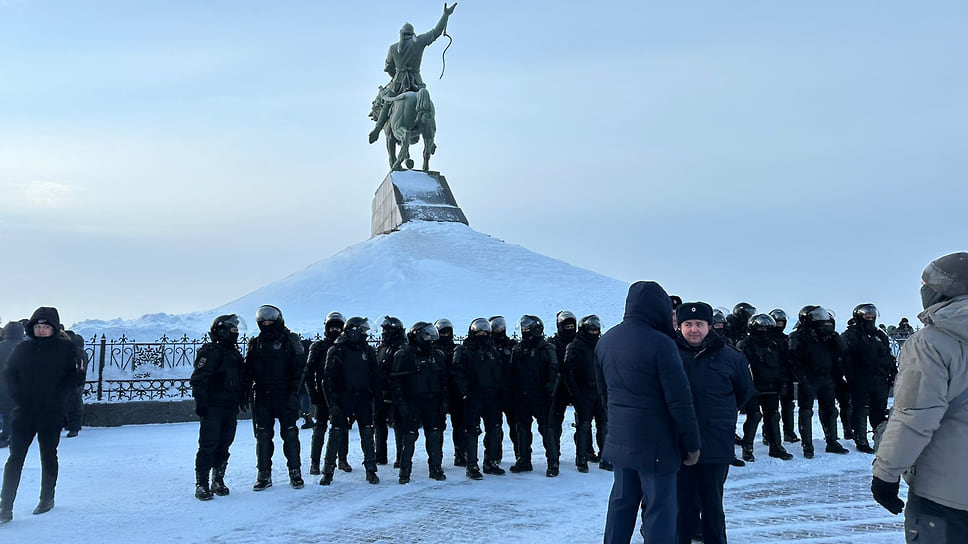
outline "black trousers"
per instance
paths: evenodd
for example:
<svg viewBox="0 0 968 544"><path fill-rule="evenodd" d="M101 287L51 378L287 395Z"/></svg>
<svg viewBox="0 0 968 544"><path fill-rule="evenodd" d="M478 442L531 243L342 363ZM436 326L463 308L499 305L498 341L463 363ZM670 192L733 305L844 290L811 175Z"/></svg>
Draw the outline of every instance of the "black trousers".
<svg viewBox="0 0 968 544"><path fill-rule="evenodd" d="M478 437L481 433L481 424L483 421L484 443L484 461L500 462L502 456L503 430L503 421L498 390L490 390L471 395L465 402L465 429L467 457L467 466L470 467L478 463Z"/></svg>
<svg viewBox="0 0 968 544"><path fill-rule="evenodd" d="M923 498L913 493L909 493L907 505L904 510L906 542L915 542L919 544L960 544L968 542L968 511L954 509Z"/></svg>
<svg viewBox="0 0 968 544"><path fill-rule="evenodd" d="M708 544L726 544L725 516L723 508L723 499L724 485L728 474L729 464L701 463L694 465L681 467L678 476L677 494L679 511L678 516L676 541L680 544L689 544L701 522L703 541Z"/></svg>
<svg viewBox="0 0 968 544"><path fill-rule="evenodd" d="M200 421L198 444L198 449L195 460L195 472L206 474L212 469L226 465L229 458L229 449L234 440L237 427L238 408L234 407L219 407L213 406L208 408L208 412Z"/></svg>
<svg viewBox="0 0 968 544"><path fill-rule="evenodd" d="M352 419L356 419L361 440L361 448L363 452L365 470L374 473L377 469L374 444L373 402L373 396L368 393L358 392L356 393L346 393L337 403L341 413L338 417L331 417L331 423L328 440L326 444L323 473L328 474L333 474L335 470L337 457L347 450L348 444L348 434Z"/></svg>
<svg viewBox="0 0 968 544"><path fill-rule="evenodd" d="M419 429L423 428L425 435L425 444L428 457L428 464L430 469L439 469L442 465L443 432L445 424L445 416L441 410L441 398L436 398L405 399L406 413L399 416L398 420L403 432L403 442L401 450L400 463L401 473L406 473L412 469L412 459L415 449L415 444L419 433Z"/></svg>
<svg viewBox="0 0 968 544"><path fill-rule="evenodd" d="M257 467L260 472L271 470L274 447L273 441L275 420L279 420L280 428L280 435L283 440L283 451L286 458L288 469L301 467L300 454L299 429L296 423L299 415L299 406L297 396L287 391L270 391L267 393L257 394L252 407L253 424L256 441Z"/></svg>
<svg viewBox="0 0 968 544"><path fill-rule="evenodd" d="M813 407L815 399L819 405L819 415L826 441L834 440L838 413L835 403L835 387L833 382L830 378L822 377L808 377L798 384L798 401L799 411L798 425L801 433L802 444L804 451L813 451L813 438L812 425Z"/></svg>
<svg viewBox="0 0 968 544"><path fill-rule="evenodd" d="M866 379L858 379L851 384L852 426L854 433L854 438L857 443L867 443L867 427L868 419L872 430L886 419L887 403L890 388L886 376L881 377L873 376Z"/></svg>
<svg viewBox="0 0 968 544"><path fill-rule="evenodd" d="M549 417L551 410L551 398L541 390L515 390L515 397L516 427L518 439L518 459L530 462L532 454L532 444L533 440L532 425L536 421L538 425L538 430L542 437L549 465L557 466L559 461L560 425L557 435L549 424Z"/></svg>
<svg viewBox="0 0 968 544"><path fill-rule="evenodd" d="M36 435L40 451L41 469L41 485L40 500L53 499L58 473L57 447L59 443L61 430L58 426L39 429L35 427L23 426L14 421L9 446L9 456L4 467L2 490L0 490L0 509L12 509L17 493L26 456L33 439Z"/></svg>

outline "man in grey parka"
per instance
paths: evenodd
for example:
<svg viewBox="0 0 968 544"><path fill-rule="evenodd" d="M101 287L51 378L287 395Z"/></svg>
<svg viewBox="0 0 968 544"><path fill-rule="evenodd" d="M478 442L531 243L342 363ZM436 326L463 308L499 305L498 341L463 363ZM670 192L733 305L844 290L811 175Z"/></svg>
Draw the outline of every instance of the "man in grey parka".
<svg viewBox="0 0 968 544"><path fill-rule="evenodd" d="M921 296L925 310L918 316L925 326L908 339L899 355L899 372L895 385L895 402L877 451L873 466L872 493L876 501L894 514L900 513L905 504L898 498L899 478L902 474L909 486L905 516L905 534L907 542L950 543L968 543L968 472L959 468L959 461L968 449L968 252L959 252L940 257L929 264L922 274Z"/></svg>

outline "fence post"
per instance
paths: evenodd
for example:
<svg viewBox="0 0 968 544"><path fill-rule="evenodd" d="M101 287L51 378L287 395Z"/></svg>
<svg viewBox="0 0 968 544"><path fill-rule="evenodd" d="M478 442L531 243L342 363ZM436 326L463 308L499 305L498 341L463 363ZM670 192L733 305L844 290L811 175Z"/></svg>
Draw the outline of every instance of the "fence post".
<svg viewBox="0 0 968 544"><path fill-rule="evenodd" d="M104 334L102 334L100 342L100 348L98 370L98 376L97 397L98 401L101 401L103 397L103 372L105 365L106 343L106 338Z"/></svg>

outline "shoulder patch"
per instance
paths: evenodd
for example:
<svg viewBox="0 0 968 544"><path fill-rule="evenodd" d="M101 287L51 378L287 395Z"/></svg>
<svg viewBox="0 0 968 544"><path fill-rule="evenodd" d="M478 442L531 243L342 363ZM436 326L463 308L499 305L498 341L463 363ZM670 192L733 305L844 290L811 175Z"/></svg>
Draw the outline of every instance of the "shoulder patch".
<svg viewBox="0 0 968 544"><path fill-rule="evenodd" d="M204 367L207 362L207 358L205 357L200 357L196 363L195 367L200 369L200 368Z"/></svg>

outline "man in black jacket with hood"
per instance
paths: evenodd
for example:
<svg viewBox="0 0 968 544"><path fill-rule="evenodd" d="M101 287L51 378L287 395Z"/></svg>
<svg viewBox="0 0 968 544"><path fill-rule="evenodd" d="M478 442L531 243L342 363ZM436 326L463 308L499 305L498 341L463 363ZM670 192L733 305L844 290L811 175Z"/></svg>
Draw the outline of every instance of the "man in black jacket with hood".
<svg viewBox="0 0 968 544"><path fill-rule="evenodd" d="M0 524L12 521L12 509L19 485L23 466L30 443L37 437L41 459L41 486L40 501L32 513L41 514L54 508L54 494L58 471L57 451L65 410L65 403L68 393L82 383L83 377L79 372L80 354L65 333L61 331L58 311L52 307L40 307L33 314L26 327L29 339L17 345L7 362L4 374L9 392L14 402L9 456L4 468L2 491L0 491Z"/></svg>

